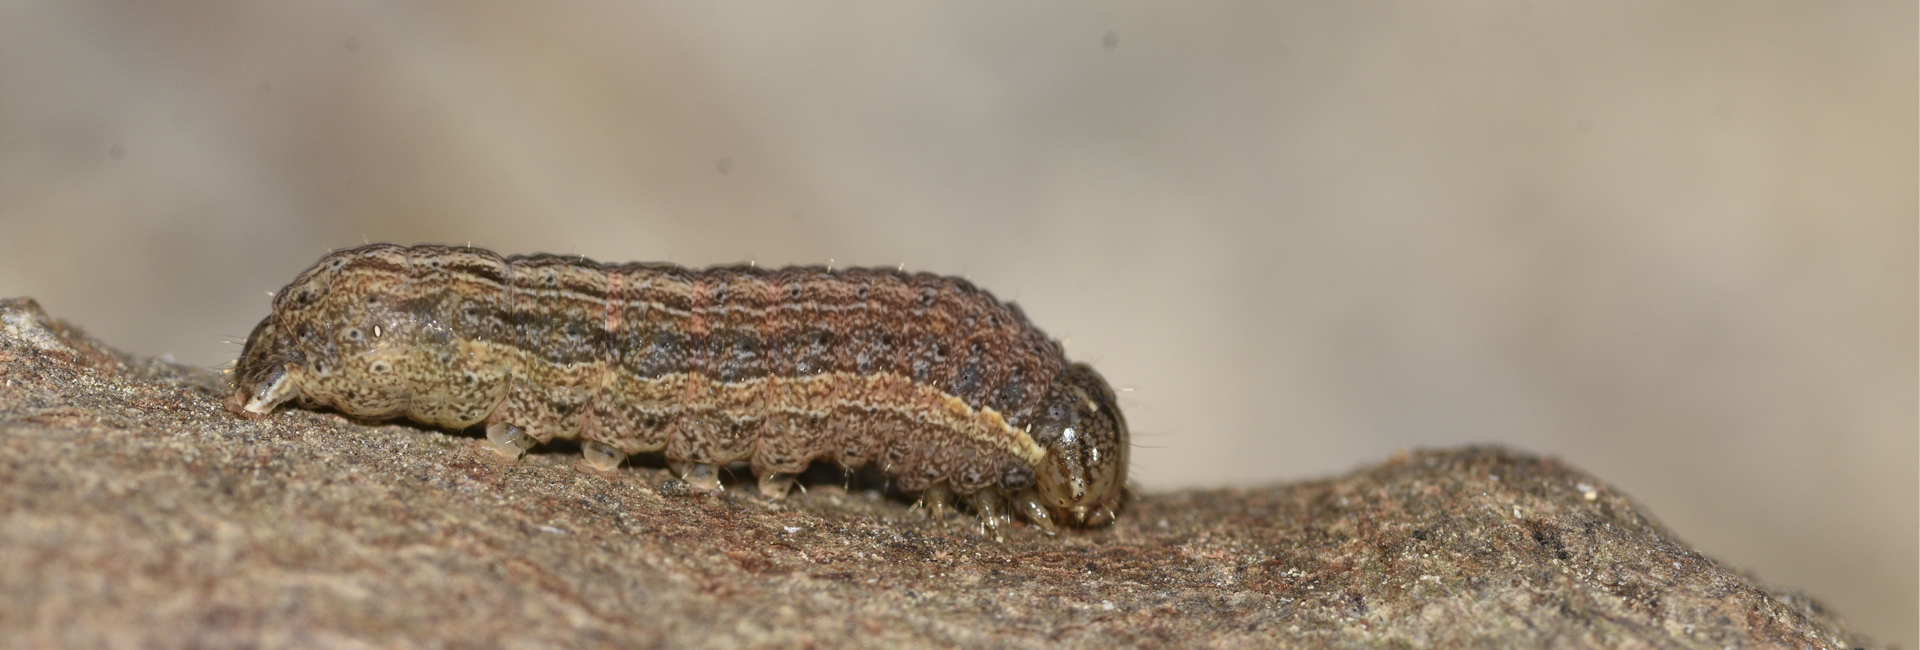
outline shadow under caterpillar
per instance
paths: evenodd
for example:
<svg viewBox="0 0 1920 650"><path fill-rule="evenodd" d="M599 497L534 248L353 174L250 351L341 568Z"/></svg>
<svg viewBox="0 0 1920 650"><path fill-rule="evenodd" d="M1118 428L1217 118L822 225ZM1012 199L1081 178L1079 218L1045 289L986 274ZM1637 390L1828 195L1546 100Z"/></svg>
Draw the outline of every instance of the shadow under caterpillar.
<svg viewBox="0 0 1920 650"><path fill-rule="evenodd" d="M784 497L796 475L818 460L850 469L873 465L942 520L954 497L965 498L990 528L1017 515L1051 532L1057 521L1088 527L1110 523L1122 500L1128 465L1128 430L1109 386L1089 365L1067 362L1060 345L1028 322L1020 310L961 279L889 269L725 266L696 270L653 262L605 265L584 258L543 254L506 257L474 247L373 244L329 253L274 296L272 312L253 330L236 365L229 411L262 418L287 401L370 419L404 418L457 430L485 422L490 446L511 458L550 439L579 439L588 464L612 470L630 454L661 452L675 473L703 490L719 488L718 468L745 460L768 497Z"/></svg>

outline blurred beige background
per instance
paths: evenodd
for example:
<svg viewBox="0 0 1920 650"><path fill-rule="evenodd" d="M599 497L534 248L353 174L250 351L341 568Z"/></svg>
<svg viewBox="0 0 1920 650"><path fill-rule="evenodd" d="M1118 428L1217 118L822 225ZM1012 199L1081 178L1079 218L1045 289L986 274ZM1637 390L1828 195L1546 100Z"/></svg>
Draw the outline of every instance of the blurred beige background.
<svg viewBox="0 0 1920 650"><path fill-rule="evenodd" d="M208 366L228 362L275 290L328 249L370 241L449 242L628 261L890 264L965 276L1011 300L1119 386L1138 441L1136 476L1146 488L1259 484L1331 475L1405 449L1492 441L1561 457L1622 487L1708 554L1823 598L1867 632L1912 648L1917 644L1916 255L1916 13L1914 3L1489 3L1401 4L870 3L798 8L782 3L103 3L0 0L0 295L29 295L119 347Z"/></svg>

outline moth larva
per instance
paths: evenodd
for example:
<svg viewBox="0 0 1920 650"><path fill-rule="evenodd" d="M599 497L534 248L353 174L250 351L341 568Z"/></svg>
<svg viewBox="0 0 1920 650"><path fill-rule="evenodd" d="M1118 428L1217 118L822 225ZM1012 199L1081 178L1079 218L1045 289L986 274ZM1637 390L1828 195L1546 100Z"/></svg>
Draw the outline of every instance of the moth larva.
<svg viewBox="0 0 1920 650"><path fill-rule="evenodd" d="M919 492L938 517L954 495L965 497L990 526L1016 513L1051 531L1056 518L1081 526L1110 523L1121 500L1128 465L1128 432L1109 385L1088 365L1066 362L1060 345L1028 322L1019 309L960 279L888 269L724 266L697 271L666 264L603 265L583 258L545 255L503 257L480 248L375 244L330 253L275 295L272 312L253 331L237 364L230 411L261 418L288 401L374 419L402 417L458 430L485 422L490 443L511 456L554 438L580 439L588 463L610 470L630 454L662 452L676 473L706 490L718 487L718 467L745 460L770 498L784 496L795 475L817 459L853 468L874 464L906 492Z"/></svg>

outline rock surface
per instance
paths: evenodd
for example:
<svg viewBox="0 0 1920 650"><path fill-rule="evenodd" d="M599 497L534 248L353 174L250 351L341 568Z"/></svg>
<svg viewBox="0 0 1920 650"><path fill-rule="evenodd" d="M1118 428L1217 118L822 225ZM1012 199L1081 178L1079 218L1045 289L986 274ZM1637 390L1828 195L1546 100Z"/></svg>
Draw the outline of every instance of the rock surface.
<svg viewBox="0 0 1920 650"><path fill-rule="evenodd" d="M745 483L724 495L685 494L663 469L631 466L594 473L563 449L508 462L479 447L478 437L294 410L254 423L227 414L218 373L124 356L49 318L29 299L0 300L0 647L549 646L604 647L1286 647L1853 647L1870 645L1812 598L1761 584L1689 548L1610 486L1555 460L1490 447L1407 453L1338 478L1258 488L1148 494L1132 500L1113 527L1051 536L1017 525L999 539L983 538L969 517L935 523L902 500L829 477L781 502L763 500Z"/></svg>

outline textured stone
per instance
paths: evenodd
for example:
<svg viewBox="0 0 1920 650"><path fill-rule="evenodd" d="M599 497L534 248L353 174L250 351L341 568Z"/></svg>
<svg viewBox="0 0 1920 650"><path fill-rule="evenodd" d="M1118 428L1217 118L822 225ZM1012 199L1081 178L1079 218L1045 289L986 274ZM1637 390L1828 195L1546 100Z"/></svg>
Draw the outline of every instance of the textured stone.
<svg viewBox="0 0 1920 650"><path fill-rule="evenodd" d="M512 463L480 448L477 435L353 423L333 414L293 410L262 421L244 421L223 410L224 380L216 373L122 355L47 317L29 300L0 301L0 647L275 647L288 645L690 647L885 647L909 645L1004 647L1843 647L1869 645L1811 597L1767 587L1684 545L1622 494L1557 460L1492 448L1412 452L1337 478L1257 488L1148 494L1132 501L1112 528L1050 536L1019 526L992 541L963 525L940 526L895 498L811 476L810 490L775 503L756 496L750 480L719 496L675 489L662 469L642 467L592 472L572 453L534 454Z"/></svg>

